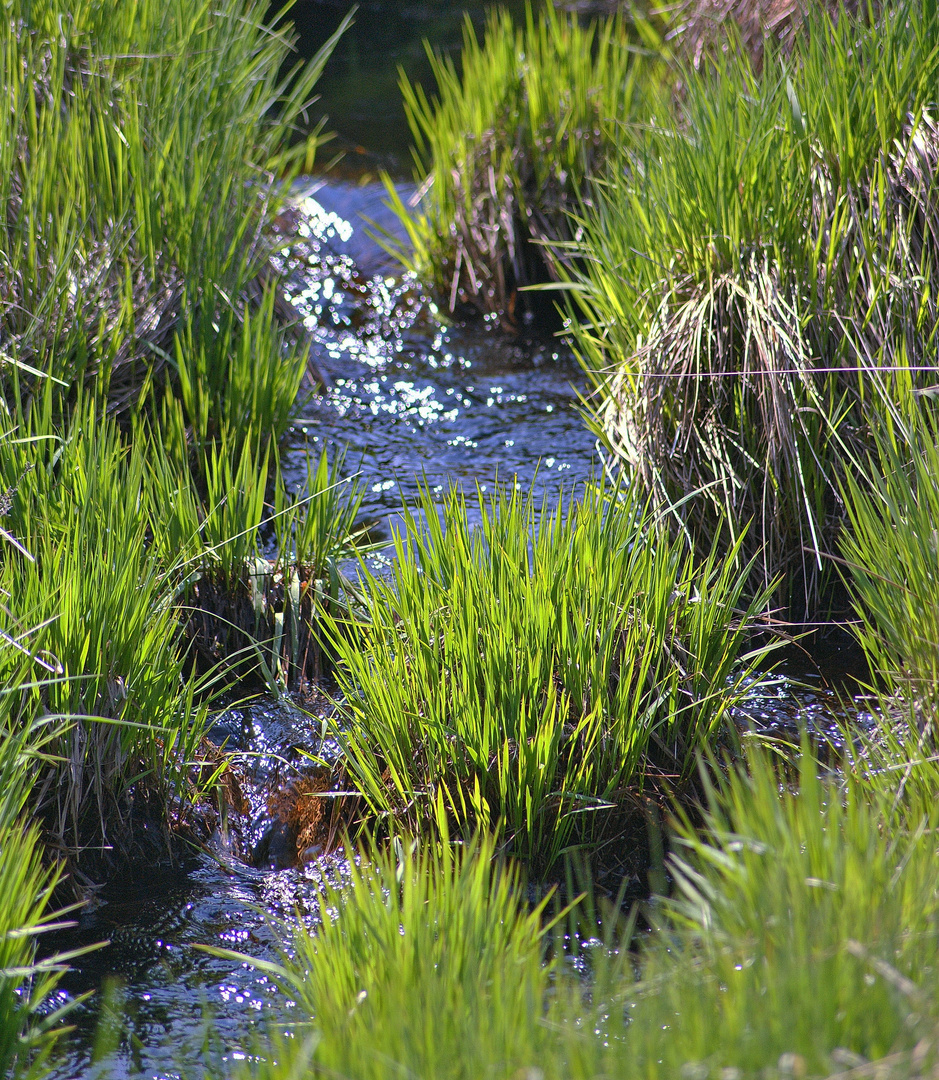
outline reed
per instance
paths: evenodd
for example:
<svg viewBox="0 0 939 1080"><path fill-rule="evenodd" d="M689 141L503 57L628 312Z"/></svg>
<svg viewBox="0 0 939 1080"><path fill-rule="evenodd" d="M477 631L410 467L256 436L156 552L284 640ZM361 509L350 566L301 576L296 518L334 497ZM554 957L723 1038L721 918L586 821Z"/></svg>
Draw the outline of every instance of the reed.
<svg viewBox="0 0 939 1080"><path fill-rule="evenodd" d="M451 58L428 52L437 86L434 97L400 77L405 108L415 142L415 177L424 195L416 206L406 207L389 181L389 196L408 234L408 245L395 253L446 301L451 312L464 305L501 320L506 329L522 328L538 295L519 293L527 285L557 277L558 250L546 247L543 241L570 239L568 212L578 208L588 177L598 172L622 133L624 121L642 112L642 78L650 92L653 74L638 62L624 18L615 17L582 24L578 17L559 13L551 3L535 8L529 3L524 27L516 27L507 11L492 11L481 43L467 18L459 69Z"/></svg>
<svg viewBox="0 0 939 1080"><path fill-rule="evenodd" d="M693 777L697 751L735 734L729 711L742 698L764 650L747 651L754 615L763 597L745 604L740 596L747 575L712 555L698 560L644 508L635 490L616 492L600 486L551 509L516 491L473 500L481 524L471 527L463 494L451 492L440 508L425 491L419 511L405 513L390 581L368 580L362 585L367 618L352 626L334 619L329 637L340 661L336 672L341 710L336 729L348 775L343 782L361 792L367 808L363 821L419 834L436 827L441 806L455 835L467 838L480 829L495 830L508 849L546 871L570 844L592 845L619 828L632 790L680 787Z"/></svg>
<svg viewBox="0 0 939 1080"><path fill-rule="evenodd" d="M784 584L778 600L796 618L817 613L826 594L826 568L844 519L839 480L867 442L866 399L881 367L900 367L922 387L932 379L931 336L939 318L932 286L938 252L933 231L937 150L935 121L936 15L932 5L912 3L887 11L874 24L814 13L788 60L769 49L758 77L743 52L727 49L714 62L684 73L682 101L618 157L582 218L581 269L571 282L582 320L571 327L574 341L596 388L592 417L614 452L661 508L677 504L679 521L706 544L722 533L730 546L748 529L742 552L756 557L760 586L780 575Z"/></svg>

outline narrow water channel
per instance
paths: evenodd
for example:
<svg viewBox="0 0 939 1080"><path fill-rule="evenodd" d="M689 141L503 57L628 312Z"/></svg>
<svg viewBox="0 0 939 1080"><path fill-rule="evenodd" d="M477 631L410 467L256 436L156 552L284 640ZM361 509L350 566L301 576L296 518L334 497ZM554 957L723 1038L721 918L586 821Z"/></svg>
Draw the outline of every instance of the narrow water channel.
<svg viewBox="0 0 939 1080"><path fill-rule="evenodd" d="M584 382L570 355L554 342L520 346L483 327L446 327L414 283L404 281L366 232L362 217L390 226L377 186L311 178L297 195L307 259L293 259L290 296L314 337L313 359L330 381L330 391L303 404L283 455L286 477L301 485L309 452L346 450L346 472L364 487L363 515L375 536L388 536L400 507L414 499L419 482L440 493L452 484L486 488L501 480L534 487L548 498L589 478L601 462L578 408ZM122 1017L115 1043L98 1066L93 1061L104 994L79 1007L57 1078L122 1076L175 1077L214 1058L249 1053L257 1024L289 1018L290 1010L267 976L246 965L213 957L195 947L203 943L276 960L276 936L269 921L305 918L322 875L341 876L345 866L339 858L316 859L301 867L278 869L276 857L250 866L219 840L212 855L199 853L173 873L109 883L62 944L66 948L108 940L108 946L79 960L61 984L64 998L115 985ZM266 794L301 764L299 748L317 749L326 702L305 712L286 702L233 707L219 717L212 737L240 755L252 812L241 824L240 851L247 859L271 827ZM755 701L743 722L794 734L801 722L831 734L834 699L822 688L798 691L785 682Z"/></svg>
<svg viewBox="0 0 939 1080"><path fill-rule="evenodd" d="M302 404L282 457L286 481L302 487L309 453L345 451L345 472L364 489L363 518L374 538L388 538L402 504L414 501L421 483L440 495L452 484L488 489L498 482L516 482L549 498L591 477L599 463L594 439L579 414L579 396L587 387L572 358L558 343L514 344L486 326L447 326L415 283L407 281L367 233L364 218L392 227L379 185L310 178L298 192L296 227L303 242L293 248L289 297L312 333L314 362L330 383L329 391ZM67 946L109 940L109 946L77 962L61 986L69 996L112 983L119 986L127 1026L106 1062L107 1075L169 1077L215 1053L248 1052L254 1023L282 1014L287 1007L264 976L245 966L211 957L193 947L205 943L274 958L274 938L267 919L302 915L322 873L342 873L342 862L321 859L302 868L260 870L232 856L220 842L215 859L204 854L163 878L110 883L85 913ZM261 702L220 715L213 736L241 755L255 818L242 824L242 853L249 854L270 824L265 797L276 780L287 780L299 747L317 749L318 720L288 703ZM58 1077L94 1076L92 1060L101 995L76 1014L77 1029Z"/></svg>
<svg viewBox="0 0 939 1080"><path fill-rule="evenodd" d="M602 466L594 440L578 408L586 383L569 353L556 341L518 345L491 328L447 325L416 283L407 280L367 232L366 219L393 230L382 187L367 172L390 160L400 163L405 134L396 86L396 64L421 71L421 37L432 31L443 50L457 47L464 8L478 20L484 4L390 3L364 0L354 29L325 74L323 104L355 169L306 180L297 193L297 216L291 225L302 239L287 258L291 301L313 336L312 360L330 384L328 392L302 403L284 449L283 465L288 484L303 486L309 453L345 451L345 472L364 489L363 518L375 539L388 539L402 504L412 504L421 484L440 495L452 484L489 489L498 482L515 482L551 499L561 487L574 489ZM57 1075L60 1080L94 1076L174 1078L214 1058L248 1054L257 1024L290 1017L290 1008L265 976L246 965L210 956L194 947L203 943L275 959L276 937L269 920L305 918L322 875L343 875L343 862L330 857L286 870L247 864L219 841L213 855L198 853L172 873L110 883L84 912L64 948L108 940L108 946L77 961L61 985L62 999L116 986L115 1008L121 1015L113 1043L97 1042L104 1059L94 1062L104 994L79 1006ZM317 748L319 718L288 703L264 702L230 709L218 718L214 736L241 755L253 812L242 826L242 853L254 849L270 826L263 795L275 780L289 777L300 747ZM793 732L803 720L824 731L832 726L832 699L822 688L795 693L786 683L755 703L749 721ZM345 0L305 0L294 7L309 51L329 34L346 9Z"/></svg>

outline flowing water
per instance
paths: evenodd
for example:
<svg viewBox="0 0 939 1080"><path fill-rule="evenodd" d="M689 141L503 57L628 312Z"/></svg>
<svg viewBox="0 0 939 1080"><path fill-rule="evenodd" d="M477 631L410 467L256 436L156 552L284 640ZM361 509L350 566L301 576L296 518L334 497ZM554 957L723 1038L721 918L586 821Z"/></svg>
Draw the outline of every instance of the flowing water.
<svg viewBox="0 0 939 1080"><path fill-rule="evenodd" d="M403 503L412 503L420 484L439 494L453 484L488 489L499 480L518 483L547 497L585 481L602 465L578 406L586 384L568 352L557 342L524 345L507 341L492 328L447 326L415 283L403 279L390 259L367 234L364 218L394 231L381 186L360 170L357 178L310 178L297 193L297 211L285 224L284 266L290 273L290 299L314 340L311 359L329 383L329 392L303 403L285 446L284 467L289 484L303 485L308 452L346 447L345 469L365 488L363 515L373 538L388 538ZM203 944L275 959L276 937L269 920L308 919L318 881L345 872L339 859L315 859L300 867L278 869L276 826L266 808L266 793L297 773L301 749L320 750L322 706L305 713L286 702L233 707L219 717L213 735L241 756L250 810L236 835L219 836L212 855L200 853L173 873L110 883L81 915L79 927L56 944L69 948L106 940L111 944L77 961L62 983L62 1000L111 985L119 988L109 1007L106 994L79 1006L58 1077L123 1076L174 1077L214 1057L247 1054L257 1022L290 1017L290 1008L267 976L238 961L218 958L195 947ZM395 86L397 62L420 72L421 37L436 28L442 50L456 46L464 6L478 19L483 4L365 2L355 29L326 73L324 105L358 165L401 159L403 128ZM754 701L745 720L778 732L797 731L801 722L830 735L837 710L831 692L819 686L805 690L784 681ZM319 44L341 18L346 3L308 1L296 6L308 50ZM110 1008L125 1017L110 1044L99 1020ZM92 1064L96 1037L104 1062Z"/></svg>
<svg viewBox="0 0 939 1080"><path fill-rule="evenodd" d="M365 233L361 214L391 227L377 186L311 178L298 193L298 213L290 222L295 241L289 260L291 299L312 333L313 358L332 388L303 405L285 449L285 474L301 485L308 451L347 446L346 468L365 488L364 514L375 536L388 535L402 503L413 500L420 482L439 493L453 483L487 488L500 479L533 486L546 496L589 478L599 465L595 444L577 408L585 384L570 356L557 343L518 346L485 327L446 327L417 287L397 276L387 257ZM250 810L236 836L218 837L212 855L200 854L173 873L110 883L60 945L69 948L106 940L110 945L79 960L62 985L63 998L115 984L121 988L111 1007L124 1016L123 1027L105 1062L107 1076L173 1077L213 1057L247 1054L258 1022L289 1018L291 1009L266 976L243 963L206 954L198 945L232 949L269 959L276 959L276 937L269 920L307 918L322 875L343 876L341 859L316 859L303 866L278 870L276 824L266 806L266 796L302 768L301 749L320 752L323 705L303 711L283 701L230 708L218 718L212 737L240 756ZM833 734L834 698L821 687L796 691L785 679L753 701L742 720L784 735L805 723L824 736ZM59 1078L98 1075L92 1057L105 994L79 1007ZM245 861L264 844L264 858Z"/></svg>
<svg viewBox="0 0 939 1080"><path fill-rule="evenodd" d="M283 259L290 281L288 297L312 333L312 360L328 381L330 390L303 403L284 447L283 468L288 483L303 484L308 453L346 448L346 472L364 487L363 518L375 540L388 537L403 503L413 503L421 483L437 494L458 483L470 492L511 480L548 498L589 478L599 466L594 440L579 413L579 396L587 388L570 355L559 344L515 345L488 327L447 327L415 283L402 279L385 253L367 236L362 216L392 228L377 185L311 178L297 191L297 211L284 226L292 242ZM171 1076L215 1054L248 1053L255 1023L290 1013L267 977L240 963L211 956L194 946L204 944L274 959L276 954L269 919L304 917L322 874L343 874L341 861L317 859L301 867L278 870L277 823L267 809L267 796L302 768L301 748L321 752L321 719L286 702L228 709L218 719L212 736L239 756L250 808L235 837L218 837L212 855L200 854L174 873L109 884L81 916L79 928L56 944L71 948L107 939L108 946L77 961L61 987L65 997L114 984L120 986L120 1009L127 1021L116 1049L106 1056L107 1075ZM79 1007L60 1078L96 1074L91 1060L103 997Z"/></svg>

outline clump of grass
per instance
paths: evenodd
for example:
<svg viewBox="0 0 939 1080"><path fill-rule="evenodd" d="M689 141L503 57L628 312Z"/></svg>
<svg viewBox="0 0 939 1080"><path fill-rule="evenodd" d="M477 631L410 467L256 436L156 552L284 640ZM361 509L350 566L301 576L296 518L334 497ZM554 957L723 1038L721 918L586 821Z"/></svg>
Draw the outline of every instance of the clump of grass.
<svg viewBox="0 0 939 1080"><path fill-rule="evenodd" d="M63 912L53 913L50 905L61 871L46 864L42 856L42 845L36 826L26 824L31 772L43 764L60 725L50 718L25 724L12 724L9 698L0 702L0 896L0 1073L15 1080L39 1080L50 1072L50 1055L61 1032L62 1010L50 1009L50 999L69 956L58 956L41 962L36 961L37 941L42 934L60 925ZM1 653L19 652L5 641L0 647Z"/></svg>
<svg viewBox="0 0 939 1080"><path fill-rule="evenodd" d="M44 712L73 719L50 749L50 756L33 787L31 805L46 829L46 838L62 858L106 865L112 847L125 854L132 849L137 822L168 825L174 803L182 817L193 794L189 768L198 758L207 715L184 684L184 662L171 583L147 540L150 523L145 495L146 462L142 445L126 448L114 423L95 420L93 407L81 406L65 434L55 434L46 415L35 409L30 434L4 440L0 448L0 473L9 504L4 528L18 542L0 555L0 585L6 598L2 614L4 639L19 645L10 655L5 681L17 714L25 721Z"/></svg>
<svg viewBox="0 0 939 1080"><path fill-rule="evenodd" d="M278 479L279 524L271 559L263 558L261 530L273 512L266 501L268 462L248 441L237 459L227 445L205 452L206 495L157 433L141 431L128 447L115 421L99 418L94 401L77 404L64 429L56 424L52 389L21 420L21 434L0 441L0 481L5 511L2 522L7 541L0 551L0 588L6 598L0 616L3 639L11 646L3 666L7 691L24 723L41 712L72 718L33 787L31 808L44 825L46 841L72 866L79 862L88 872L134 853L138 841L161 840L163 856L172 857L167 830L193 826L193 806L224 767L204 745L210 695L250 675L276 691L303 685L326 666L315 628L322 613L338 605L341 583L337 562L344 557L358 503L324 457L309 466L309 496L290 501Z"/></svg>
<svg viewBox="0 0 939 1080"><path fill-rule="evenodd" d="M291 958L276 972L303 1017L290 1025L291 1038L254 1052L253 1064L238 1074L272 1078L297 1075L387 1076L392 1070L433 1077L529 1075L534 1069L547 1078L774 1078L840 1075L929 1076L937 1061L936 977L939 940L935 883L935 762L904 753L899 763L883 755L871 772L853 771L844 779L822 775L808 752L787 780L767 755L755 754L710 793L700 829L678 824L671 864L676 896L647 910L655 926L632 955L624 946L632 924L607 911L602 934L577 953L589 970L583 977L566 961L552 921L526 906L515 873L494 862L492 841L429 854L406 849L364 856L346 888L325 886L316 904L318 927L289 935Z"/></svg>
<svg viewBox="0 0 939 1080"><path fill-rule="evenodd" d="M357 1075L386 1075L390 1064L429 1076L482 1076L494 1069L507 1076L531 1062L535 1047L547 1041L539 1025L552 979L560 972L558 959L546 963L552 923L544 918L546 901L531 908L525 901L517 868L495 862L493 842L484 841L461 848L408 846L369 854L368 860L350 866L350 879L344 886L325 885L315 900L316 930L292 935L292 956L279 974L282 987L326 1037L316 1051L316 1066L344 1074L351 1066Z"/></svg>
<svg viewBox="0 0 939 1080"><path fill-rule="evenodd" d="M128 414L169 388L183 404L187 424L200 442L238 426L275 434L283 430L303 378L306 354L296 334L279 324L276 283L270 279L271 223L286 195L292 172L315 152L317 135L289 148L332 42L309 63L282 74L291 47L289 37L263 26L266 4L237 0L211 5L146 0L114 10L93 0L64 5L60 0L13 0L0 29L0 81L9 104L0 120L0 245L3 285L0 306L0 346L5 354L72 387L93 384L114 411Z"/></svg>
<svg viewBox="0 0 939 1080"><path fill-rule="evenodd" d="M920 723L934 724L939 675L939 596L935 585L939 571L937 470L939 466L939 427L933 406L910 394L888 394L885 389L872 399L873 453L860 462L857 475L849 471L844 480L847 511L851 527L841 542L861 623L857 632L874 670L892 693L898 694L920 714Z"/></svg>
<svg viewBox="0 0 939 1080"><path fill-rule="evenodd" d="M614 17L583 24L575 16L559 14L550 2L537 12L529 4L525 26L517 29L507 11L491 12L482 44L467 18L459 72L452 59L428 52L438 89L432 98L402 75L404 104L415 141L416 178L424 195L416 207L406 208L389 182L388 192L408 235L409 245L398 256L447 301L451 312L460 304L500 318L506 329L518 329L533 296L518 293L525 286L556 277L558 253L544 246L543 241L571 238L567 212L578 207L587 177L597 173L621 134L622 123L640 109L639 66L624 18Z"/></svg>
<svg viewBox="0 0 939 1080"><path fill-rule="evenodd" d="M506 847L547 870L569 844L593 844L613 833L630 792L647 784L676 788L690 780L697 752L734 733L729 710L741 698L761 651L746 652L752 619L763 598L744 604L740 595L747 575L712 555L699 561L644 508L634 490L616 493L599 487L586 491L582 499L536 510L532 497L513 492L478 498L479 529L470 526L463 494L452 492L440 510L426 493L418 513L404 513L404 533L395 538L395 564L389 581L370 580L362 587L369 616L352 630L333 622L342 715L336 735L345 752L346 783L362 792L367 819L417 833L433 827L440 806L457 836L468 837L479 829L496 830Z"/></svg>
<svg viewBox="0 0 939 1080"><path fill-rule="evenodd" d="M874 25L815 12L788 61L770 49L758 77L744 53L730 49L700 71L685 72L683 98L612 164L591 208L579 219L584 233L575 248L583 257L575 292L584 320L571 328L583 362L595 381L594 419L616 455L661 508L677 505L679 520L706 544L721 533L732 546L746 527L745 557L756 557L760 586L782 575L780 602L794 618L817 612L827 587L826 567L844 518L839 479L867 440L866 407L873 371L899 366L925 387L934 359L933 331L939 317L932 283L939 253L934 236L936 161L936 13L932 5L913 2L888 11Z"/></svg>
<svg viewBox="0 0 939 1080"><path fill-rule="evenodd" d="M668 13L670 31L669 42L697 68L713 59L716 53L727 47L729 37L743 45L758 72L761 66L768 39L787 56L791 52L803 31L811 7L794 0L718 0L687 0ZM845 11L852 16L870 17L878 12L880 6L851 0L825 0L824 7L836 19Z"/></svg>
<svg viewBox="0 0 939 1080"><path fill-rule="evenodd" d="M684 826L678 841L685 851L670 860L677 887L675 901L669 904L669 929L648 949L627 1039L638 1075L669 1075L694 1067L697 1075L719 1077L724 1069L739 1070L739 1075L823 1075L885 1059L883 1075L920 1075L937 1060L936 958L939 954L933 869L935 808L931 800L903 803L902 764L934 784L935 763L907 755L877 776L822 777L805 751L795 785L780 787L778 771L765 759L753 759L747 772L736 772L722 793L712 796L703 834Z"/></svg>
<svg viewBox="0 0 939 1080"><path fill-rule="evenodd" d="M340 563L355 556L355 522L363 496L353 480L342 480L344 459L340 454L330 463L325 451L308 462L306 490L290 497L277 470L271 482L270 447L262 452L250 437L235 451L232 440L222 439L201 454L196 481L178 457L178 449L157 430L149 435L147 490L153 548L160 564L177 584L177 598L184 611L185 634L195 648L197 666L204 674L213 671L227 680L261 676L270 690L301 689L327 674L328 664L315 629L321 614L338 613L344 584Z"/></svg>

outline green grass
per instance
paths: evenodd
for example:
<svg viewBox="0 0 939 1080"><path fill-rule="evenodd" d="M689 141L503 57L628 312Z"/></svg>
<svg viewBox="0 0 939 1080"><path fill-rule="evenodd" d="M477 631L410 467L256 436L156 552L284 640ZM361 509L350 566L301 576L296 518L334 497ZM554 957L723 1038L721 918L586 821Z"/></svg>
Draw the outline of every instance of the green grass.
<svg viewBox="0 0 939 1080"><path fill-rule="evenodd" d="M208 494L201 495L190 473L156 435L142 431L128 447L115 421L98 418L94 401L78 405L63 431L55 422L51 390L22 421L22 429L0 441L0 486L8 506L1 524L8 537L0 553L0 587L5 597L0 624L8 643L16 642L3 665L7 691L25 721L41 712L73 718L34 789L31 806L69 859L93 863L113 846L118 862L134 848L142 821L165 827L184 823L203 786L196 780L207 722L210 685L216 693L248 674L279 691L303 682L327 666L313 630L320 613L337 604L342 584L336 563L345 556L358 501L324 457L310 465L309 492L303 499L290 499L278 480L279 542L271 560L263 558L261 528L276 512L267 501L268 461L247 442L237 459L226 446L208 451L202 468Z"/></svg>
<svg viewBox="0 0 939 1080"><path fill-rule="evenodd" d="M11 105L0 118L0 279L3 421L0 459L5 545L0 553L1 625L10 649L2 664L13 716L27 727L42 712L69 718L30 794L30 809L44 825L44 838L72 868L122 861L145 833L169 843L168 830L186 821L202 787L207 683L193 679L192 640L217 663L231 659L213 645L219 626L277 692L323 667L310 630L316 602L334 603L340 594L336 562L345 554L358 503L324 459L311 471L309 501L292 504L275 469L276 443L296 402L306 364L302 340L282 318L278 284L271 271L272 221L287 197L292 176L317 148L318 133L292 144L311 91L332 46L285 74L291 38L263 26L266 5L240 0L216 4L145 0L116 9L99 1L12 0L0 30L0 83ZM207 598L208 638L193 625L192 607ZM243 669L212 672L219 691Z"/></svg>
<svg viewBox="0 0 939 1080"><path fill-rule="evenodd" d="M890 1075L908 1076L910 1052L935 1062L937 954L934 829L936 812L931 800L903 800L900 770L880 775L822 778L806 753L794 784L780 790L778 773L766 759L753 762L748 776L739 773L712 802L703 837L686 827L681 841L684 851L672 860L677 898L669 907L671 928L649 951L628 1037L638 1075L665 1075L689 1061L699 1063L701 1076L719 1076L729 1066L751 1077L767 1066L783 1076L785 1060L795 1075L823 1075L870 1060L900 1055ZM904 755L900 763L934 783L935 763ZM674 1037L661 1037L663 1023Z"/></svg>
<svg viewBox="0 0 939 1080"><path fill-rule="evenodd" d="M935 762L906 756L902 764L918 781L907 787L883 755L870 772L851 770L845 779L823 776L807 752L787 785L768 757L758 754L711 793L701 829L680 826L670 866L676 882L675 897L649 909L656 926L632 954L623 947L630 928L607 909L602 930L577 949L590 974L577 975L559 947L562 926L528 904L514 870L497 861L492 842L365 853L347 885L321 888L313 931L288 931L289 957L275 973L300 1013L271 1047L258 1047L236 1076L452 1077L639 1078L763 1078L849 1076L923 1077L937 1064L939 940L935 880Z"/></svg>
<svg viewBox="0 0 939 1080"><path fill-rule="evenodd" d="M316 932L292 935L291 954L280 974L281 985L316 1031L330 1032L316 1056L320 1066L343 1074L350 1065L368 1075L387 1075L390 1068L416 1068L427 1076L489 1076L494 1062L503 1076L527 1065L531 1047L518 1040L535 1034L550 985L560 968L558 961L544 963L551 932L544 916L545 902L532 908L524 902L518 870L495 862L492 841L462 847L420 848L415 845L372 853L368 861L353 867L347 886L326 886L316 899ZM454 1047L465 1048L458 1065L452 1060Z"/></svg>
<svg viewBox="0 0 939 1080"><path fill-rule="evenodd" d="M851 527L840 546L846 561L861 625L857 633L875 672L891 692L898 694L919 713L922 725L933 725L939 679L939 553L936 528L939 521L939 496L935 485L939 462L939 432L934 407L928 399L884 392L873 412L873 453L859 464L857 476L849 472L845 479L845 497Z"/></svg>
<svg viewBox="0 0 939 1080"><path fill-rule="evenodd" d="M758 584L783 577L778 600L796 618L819 612L829 580L828 560L844 521L840 478L868 443L866 412L874 370L932 366L935 360L937 250L933 233L937 152L935 112L938 58L935 7L915 2L887 10L874 25L815 12L786 62L768 50L758 77L744 54L731 47L701 71L684 71L682 98L634 140L628 140L596 187L594 203L577 218L583 232L567 250L583 258L572 282L578 317L571 330L583 364L594 380L593 421L619 459L661 509L680 504L679 518L705 545L721 534L730 546L748 529L742 552L757 559ZM932 376L913 370L913 384L926 386Z"/></svg>
<svg viewBox="0 0 939 1080"><path fill-rule="evenodd" d="M517 291L525 286L557 275L556 256L541 241L571 238L567 212L577 209L589 175L597 173L621 135L622 122L641 112L640 71L651 86L652 76L635 55L625 20L618 17L582 24L576 17L558 13L551 3L528 8L525 27L516 27L507 11L492 10L482 43L467 19L460 63L428 51L437 87L433 97L401 76L404 104L415 141L415 178L424 194L417 208L406 207L388 184L391 201L407 231L409 246L397 252L406 265L432 286L453 312L459 303L500 318L506 328L517 328L533 298Z"/></svg>
<svg viewBox="0 0 939 1080"><path fill-rule="evenodd" d="M354 480L343 480L343 455L330 462L325 451L308 461L306 488L290 496L277 469L270 466L271 450L260 451L250 437L235 451L232 440L223 439L202 454L196 470L202 481L197 482L157 430L149 435L147 493L153 548L163 569L173 579L198 668L228 680L259 677L276 693L305 686L328 673L330 663L314 629L323 613L339 612L345 583L339 565L357 552L356 520L363 497Z"/></svg>
<svg viewBox="0 0 939 1080"><path fill-rule="evenodd" d="M263 27L266 4L245 0L203 2L143 0L117 9L98 0L13 0L0 29L0 82L11 104L0 120L0 202L7 208L0 230L4 282L0 327L4 353L65 383L69 389L92 383L116 413L157 405L167 390L181 400L187 425L198 441L250 426L257 437L283 431L306 368L302 340L276 315L277 290L270 271L271 222L283 204L295 169L311 162L318 135L290 146L332 43L311 62L282 74L290 53L290 37Z"/></svg>
<svg viewBox="0 0 939 1080"><path fill-rule="evenodd" d="M747 604L740 597L746 575L713 557L698 560L644 508L635 493L592 488L579 500L537 509L531 497L515 492L477 498L481 526L471 528L463 495L451 492L440 509L427 494L418 512L405 514L390 581L368 580L363 588L368 615L358 626L333 623L341 713L336 733L345 753L346 783L362 792L370 818L419 835L443 812L457 835L467 838L479 830L496 830L507 848L546 870L569 844L593 844L614 830L629 791L647 782L654 788L681 786L694 774L696 752L734 734L728 711L741 699L760 652L747 652L753 616L762 598Z"/></svg>
<svg viewBox="0 0 939 1080"><path fill-rule="evenodd" d="M34 785L31 806L65 857L103 860L112 845L129 850L140 819L167 822L173 801L183 799L182 815L190 788L188 773L205 730L206 715L184 684L184 661L171 583L148 542L150 521L145 495L146 462L142 445L126 449L114 422L96 421L93 407L81 406L66 433L58 436L37 407L29 431L0 443L0 476L10 504L3 526L21 545L19 552L8 545L0 558L0 584L6 596L2 616L4 634L21 645L9 654L4 682L23 722L44 712L72 718L72 723L50 749L53 754Z"/></svg>
<svg viewBox="0 0 939 1080"><path fill-rule="evenodd" d="M42 839L35 824L29 824L30 786L37 772L46 767L66 724L52 716L37 719L25 724L18 721L8 687L0 699L0 924L0 1074L13 1080L38 1080L47 1075L55 1045L64 1032L61 1021L72 1005L56 1008L51 999L65 966L77 953L36 957L40 936L63 926L69 911L56 911L51 901L61 878L61 869L44 858ZM5 665L17 660L18 648L5 641L0 646L0 657Z"/></svg>

